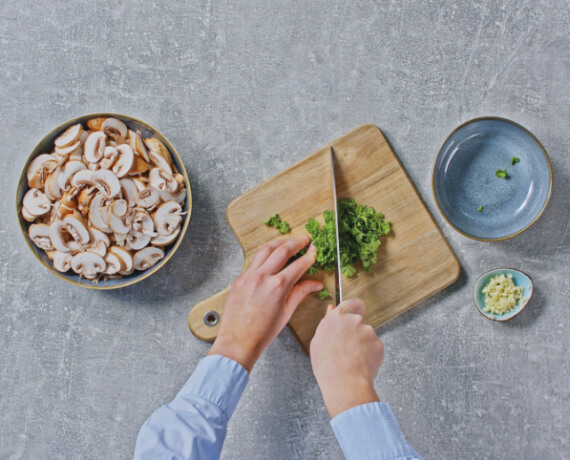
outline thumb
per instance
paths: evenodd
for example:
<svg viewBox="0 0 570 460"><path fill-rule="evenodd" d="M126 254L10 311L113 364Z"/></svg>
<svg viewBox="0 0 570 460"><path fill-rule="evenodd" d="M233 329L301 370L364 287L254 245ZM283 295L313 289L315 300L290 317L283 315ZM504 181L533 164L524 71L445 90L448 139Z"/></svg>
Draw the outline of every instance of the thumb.
<svg viewBox="0 0 570 460"><path fill-rule="evenodd" d="M289 315L290 318L299 304L304 300L306 296L323 288L323 284L318 281L308 279L299 282L294 286L289 295L287 299L285 304L285 308Z"/></svg>
<svg viewBox="0 0 570 460"><path fill-rule="evenodd" d="M363 314L365 309L365 305L362 300L357 298L352 299L343 301L338 307L342 312L349 313L361 315Z"/></svg>

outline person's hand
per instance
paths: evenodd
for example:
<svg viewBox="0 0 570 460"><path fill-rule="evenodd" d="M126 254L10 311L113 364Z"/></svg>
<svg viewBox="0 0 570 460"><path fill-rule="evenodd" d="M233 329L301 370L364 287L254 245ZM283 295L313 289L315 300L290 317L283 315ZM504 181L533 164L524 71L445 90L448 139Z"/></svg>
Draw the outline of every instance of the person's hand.
<svg viewBox="0 0 570 460"><path fill-rule="evenodd" d="M352 299L342 302L336 309L330 304L324 317L321 321L310 344L310 354L313 371L322 394L325 405L331 418L346 410L359 405L379 400L374 388L373 381L383 361L384 353L384 346L371 326L364 324L362 317L365 307L364 302L359 299Z"/></svg>
<svg viewBox="0 0 570 460"><path fill-rule="evenodd" d="M309 293L322 289L322 283L312 280L298 281L315 261L316 255L316 248L311 244L304 255L285 267L288 260L309 244L310 238L304 237L274 240L261 248L254 258L250 266L232 283L217 337L208 355L218 354L228 357L238 362L250 372L253 366L263 351L275 338L288 322L296 308Z"/></svg>

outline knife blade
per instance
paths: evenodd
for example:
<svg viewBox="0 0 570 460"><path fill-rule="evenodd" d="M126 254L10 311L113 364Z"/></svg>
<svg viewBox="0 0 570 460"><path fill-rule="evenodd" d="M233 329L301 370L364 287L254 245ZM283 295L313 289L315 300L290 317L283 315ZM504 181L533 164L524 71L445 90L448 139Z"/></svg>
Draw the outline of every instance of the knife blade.
<svg viewBox="0 0 570 460"><path fill-rule="evenodd" d="M330 148L330 153L332 176L333 204L333 210L335 218L335 229L336 253L337 265L335 273L335 285L337 293L335 297L336 299L336 305L338 305L342 302L343 298L341 275L340 241L339 234L339 224L338 205L335 170L334 152L332 146Z"/></svg>

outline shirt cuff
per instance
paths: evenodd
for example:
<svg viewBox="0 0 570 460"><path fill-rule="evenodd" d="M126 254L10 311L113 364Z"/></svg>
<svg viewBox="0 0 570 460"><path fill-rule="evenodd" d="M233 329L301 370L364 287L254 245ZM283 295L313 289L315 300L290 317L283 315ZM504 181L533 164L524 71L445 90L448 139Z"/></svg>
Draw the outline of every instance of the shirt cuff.
<svg viewBox="0 0 570 460"><path fill-rule="evenodd" d="M229 419L232 415L247 384L249 379L249 375L245 368L235 361L229 358L219 355L211 355L202 359L197 366L189 379L179 392L176 398L170 403L170 407L176 410L177 400L185 400L187 396L191 395L200 397L216 406L220 408ZM185 407L184 403L180 409Z"/></svg>
<svg viewBox="0 0 570 460"><path fill-rule="evenodd" d="M347 459L381 459L385 460L392 459L417 459L421 458L408 443L401 432L397 420L387 403L374 402L354 407L339 414L331 420L331 426L340 445Z"/></svg>

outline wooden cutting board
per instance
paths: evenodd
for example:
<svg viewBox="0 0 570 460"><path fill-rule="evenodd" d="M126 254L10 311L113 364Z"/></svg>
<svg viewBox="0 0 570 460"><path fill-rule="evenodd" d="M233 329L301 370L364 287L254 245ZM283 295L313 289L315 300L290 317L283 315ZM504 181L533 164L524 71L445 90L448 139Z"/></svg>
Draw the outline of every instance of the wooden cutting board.
<svg viewBox="0 0 570 460"><path fill-rule="evenodd" d="M366 124L335 141L231 202L226 211L227 219L244 253L244 271L262 245L279 235L277 230L262 224L269 216L276 213L293 227L290 235L306 235L304 227L310 217L323 222L322 213L332 206L331 168L329 150L331 144L334 149L338 198L353 198L359 203L374 207L376 211L382 212L392 225L392 233L382 237L378 263L372 267L372 273L366 273L359 269L353 278L343 278L343 291L345 299L359 297L366 302L365 321L374 327L378 327L451 284L458 278L461 269L458 261L378 127ZM225 303L230 287L197 304L191 309L188 319L189 326L194 335L204 340L215 340ZM305 351L309 351L309 343L331 299L322 301L312 294L298 307L289 324ZM335 292L333 273L322 274L312 277L323 281L330 292Z"/></svg>

